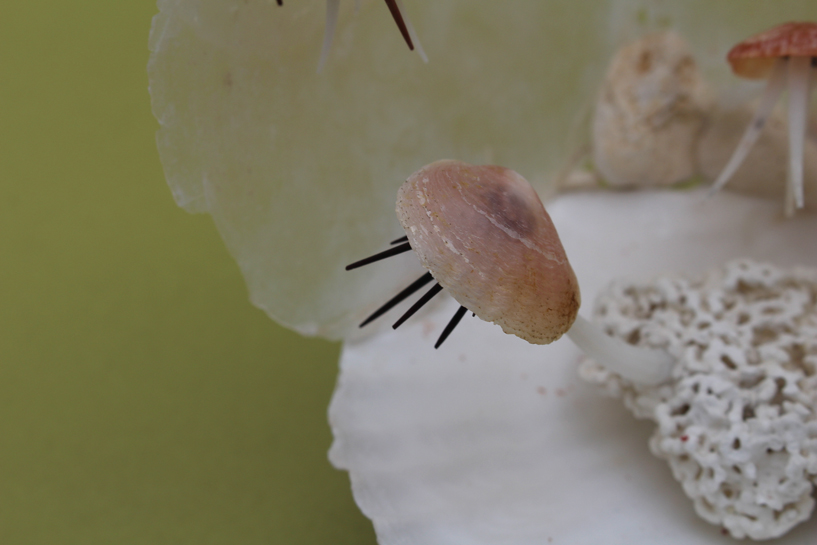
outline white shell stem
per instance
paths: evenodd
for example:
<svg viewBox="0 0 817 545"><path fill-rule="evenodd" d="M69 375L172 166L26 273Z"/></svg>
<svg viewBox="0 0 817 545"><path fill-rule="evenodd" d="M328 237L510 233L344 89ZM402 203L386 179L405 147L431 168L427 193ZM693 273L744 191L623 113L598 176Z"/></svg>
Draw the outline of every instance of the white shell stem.
<svg viewBox="0 0 817 545"><path fill-rule="evenodd" d="M787 68L787 61L781 58L777 60L766 85L758 108L731 157L712 186L708 194L710 196L719 191L725 185L738 169L757 140L783 90L786 82ZM802 157L802 145L799 157Z"/></svg>
<svg viewBox="0 0 817 545"><path fill-rule="evenodd" d="M582 350L584 354L609 370L632 381L646 385L656 385L669 379L675 359L663 350L651 349L629 344L620 339L607 335L600 327L577 315L572 327L567 331L567 336Z"/></svg>
<svg viewBox="0 0 817 545"><path fill-rule="evenodd" d="M786 215L790 217L793 213L792 204L798 209L804 207L803 188L803 159L809 92L810 88L809 84L811 69L811 57L791 57L788 63L788 87L789 99L788 118L789 140L789 164L787 174L787 186Z"/></svg>

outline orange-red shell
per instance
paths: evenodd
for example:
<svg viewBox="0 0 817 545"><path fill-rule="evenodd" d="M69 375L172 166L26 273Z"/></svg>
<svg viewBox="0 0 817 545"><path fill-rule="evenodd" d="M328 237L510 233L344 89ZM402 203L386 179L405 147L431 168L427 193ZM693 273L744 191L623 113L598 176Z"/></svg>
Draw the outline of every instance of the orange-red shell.
<svg viewBox="0 0 817 545"><path fill-rule="evenodd" d="M534 344L547 344L558 338L568 330L575 319L580 303L578 283L550 218L535 191L524 178L512 170L497 166L475 166L457 161L446 160L433 163L411 175L398 191L397 214L412 247L423 265L458 302L484 320L498 323L505 332L515 334Z"/></svg>
<svg viewBox="0 0 817 545"><path fill-rule="evenodd" d="M798 56L809 57L817 57L817 22L789 22L770 29L741 42L732 48L726 57L737 75L752 79L762 79L768 76L776 59L782 57Z"/></svg>

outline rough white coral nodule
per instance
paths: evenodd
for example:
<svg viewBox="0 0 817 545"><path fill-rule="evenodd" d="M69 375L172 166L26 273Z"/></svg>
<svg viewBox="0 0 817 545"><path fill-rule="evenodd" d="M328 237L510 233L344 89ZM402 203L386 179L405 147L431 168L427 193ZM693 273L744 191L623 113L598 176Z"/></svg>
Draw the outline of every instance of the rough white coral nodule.
<svg viewBox="0 0 817 545"><path fill-rule="evenodd" d="M714 524L720 524L735 538L769 539L781 535L810 516L815 503L812 493L817 482L817 271L802 269L784 271L769 265L744 260L732 262L700 280L662 278L648 285L614 284L596 300L596 318L607 331L632 343L666 348L679 359L670 382L657 387L638 385L620 378L589 360L581 368L582 378L602 385L612 395L623 398L626 406L638 417L651 419L658 425L649 443L653 454L666 460L701 517Z"/></svg>

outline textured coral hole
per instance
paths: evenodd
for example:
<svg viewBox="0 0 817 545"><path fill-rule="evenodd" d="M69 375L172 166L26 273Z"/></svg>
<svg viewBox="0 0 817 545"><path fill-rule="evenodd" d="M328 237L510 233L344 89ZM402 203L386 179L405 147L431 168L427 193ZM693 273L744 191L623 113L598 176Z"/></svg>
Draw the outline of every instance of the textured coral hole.
<svg viewBox="0 0 817 545"><path fill-rule="evenodd" d="M743 295L747 294L753 291L756 287L742 279L738 281L735 291L739 294Z"/></svg>
<svg viewBox="0 0 817 545"><path fill-rule="evenodd" d="M814 373L814 367L806 357L806 349L800 344L794 344L786 347L785 349L789 357L789 365L796 368L803 370L806 376L812 376Z"/></svg>
<svg viewBox="0 0 817 545"><path fill-rule="evenodd" d="M728 368L732 370L738 369L737 368L737 366L733 360L727 355L722 355L720 359L723 364Z"/></svg>
<svg viewBox="0 0 817 545"><path fill-rule="evenodd" d="M773 514L774 518L777 522L780 518L784 516L789 517L788 513L793 511L796 512L801 508L795 503L789 503L785 504L781 510L775 510ZM784 481L781 481L782 485Z"/></svg>
<svg viewBox="0 0 817 545"><path fill-rule="evenodd" d="M779 377L774 380L776 387L776 392L773 398L768 402L772 405L782 406L784 402L788 400L788 396L784 392L786 385L786 380L780 377Z"/></svg>
<svg viewBox="0 0 817 545"><path fill-rule="evenodd" d="M750 377L743 378L739 384L742 389L751 389L755 387L760 384L764 380L764 376L759 374L754 376Z"/></svg>
<svg viewBox="0 0 817 545"><path fill-rule="evenodd" d="M689 404L685 404L672 410L671 415L674 416L681 416L687 414L690 409L690 405Z"/></svg>

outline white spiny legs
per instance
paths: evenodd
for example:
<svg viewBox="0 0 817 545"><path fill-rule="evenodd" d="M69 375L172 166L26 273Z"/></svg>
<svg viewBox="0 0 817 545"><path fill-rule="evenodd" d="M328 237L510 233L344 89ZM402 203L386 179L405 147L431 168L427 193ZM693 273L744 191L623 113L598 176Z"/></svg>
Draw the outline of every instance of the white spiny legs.
<svg viewBox="0 0 817 545"><path fill-rule="evenodd" d="M787 216L792 216L795 210L804 206L804 146L808 116L808 109L812 75L816 70L814 57L791 57L778 59L775 63L757 110L734 152L709 191L710 196L724 187L740 166L759 136L784 88L788 88L788 119L789 153L785 191L785 212Z"/></svg>
<svg viewBox="0 0 817 545"><path fill-rule="evenodd" d="M758 108L731 157L711 188L709 194L710 196L720 190L729 180L739 167L758 138L785 86L787 73L787 63L785 59L779 59L775 64L764 91Z"/></svg>
<svg viewBox="0 0 817 545"><path fill-rule="evenodd" d="M804 145L807 124L810 76L812 71L810 57L792 57L788 62L788 92L789 96L788 115L789 147L789 158L787 176L786 216L792 216L795 208L800 208L804 207L803 188L803 167Z"/></svg>
<svg viewBox="0 0 817 545"><path fill-rule="evenodd" d="M323 43L317 71L320 72L328 56L337 24L340 0L327 0L326 19L326 23Z"/></svg>

